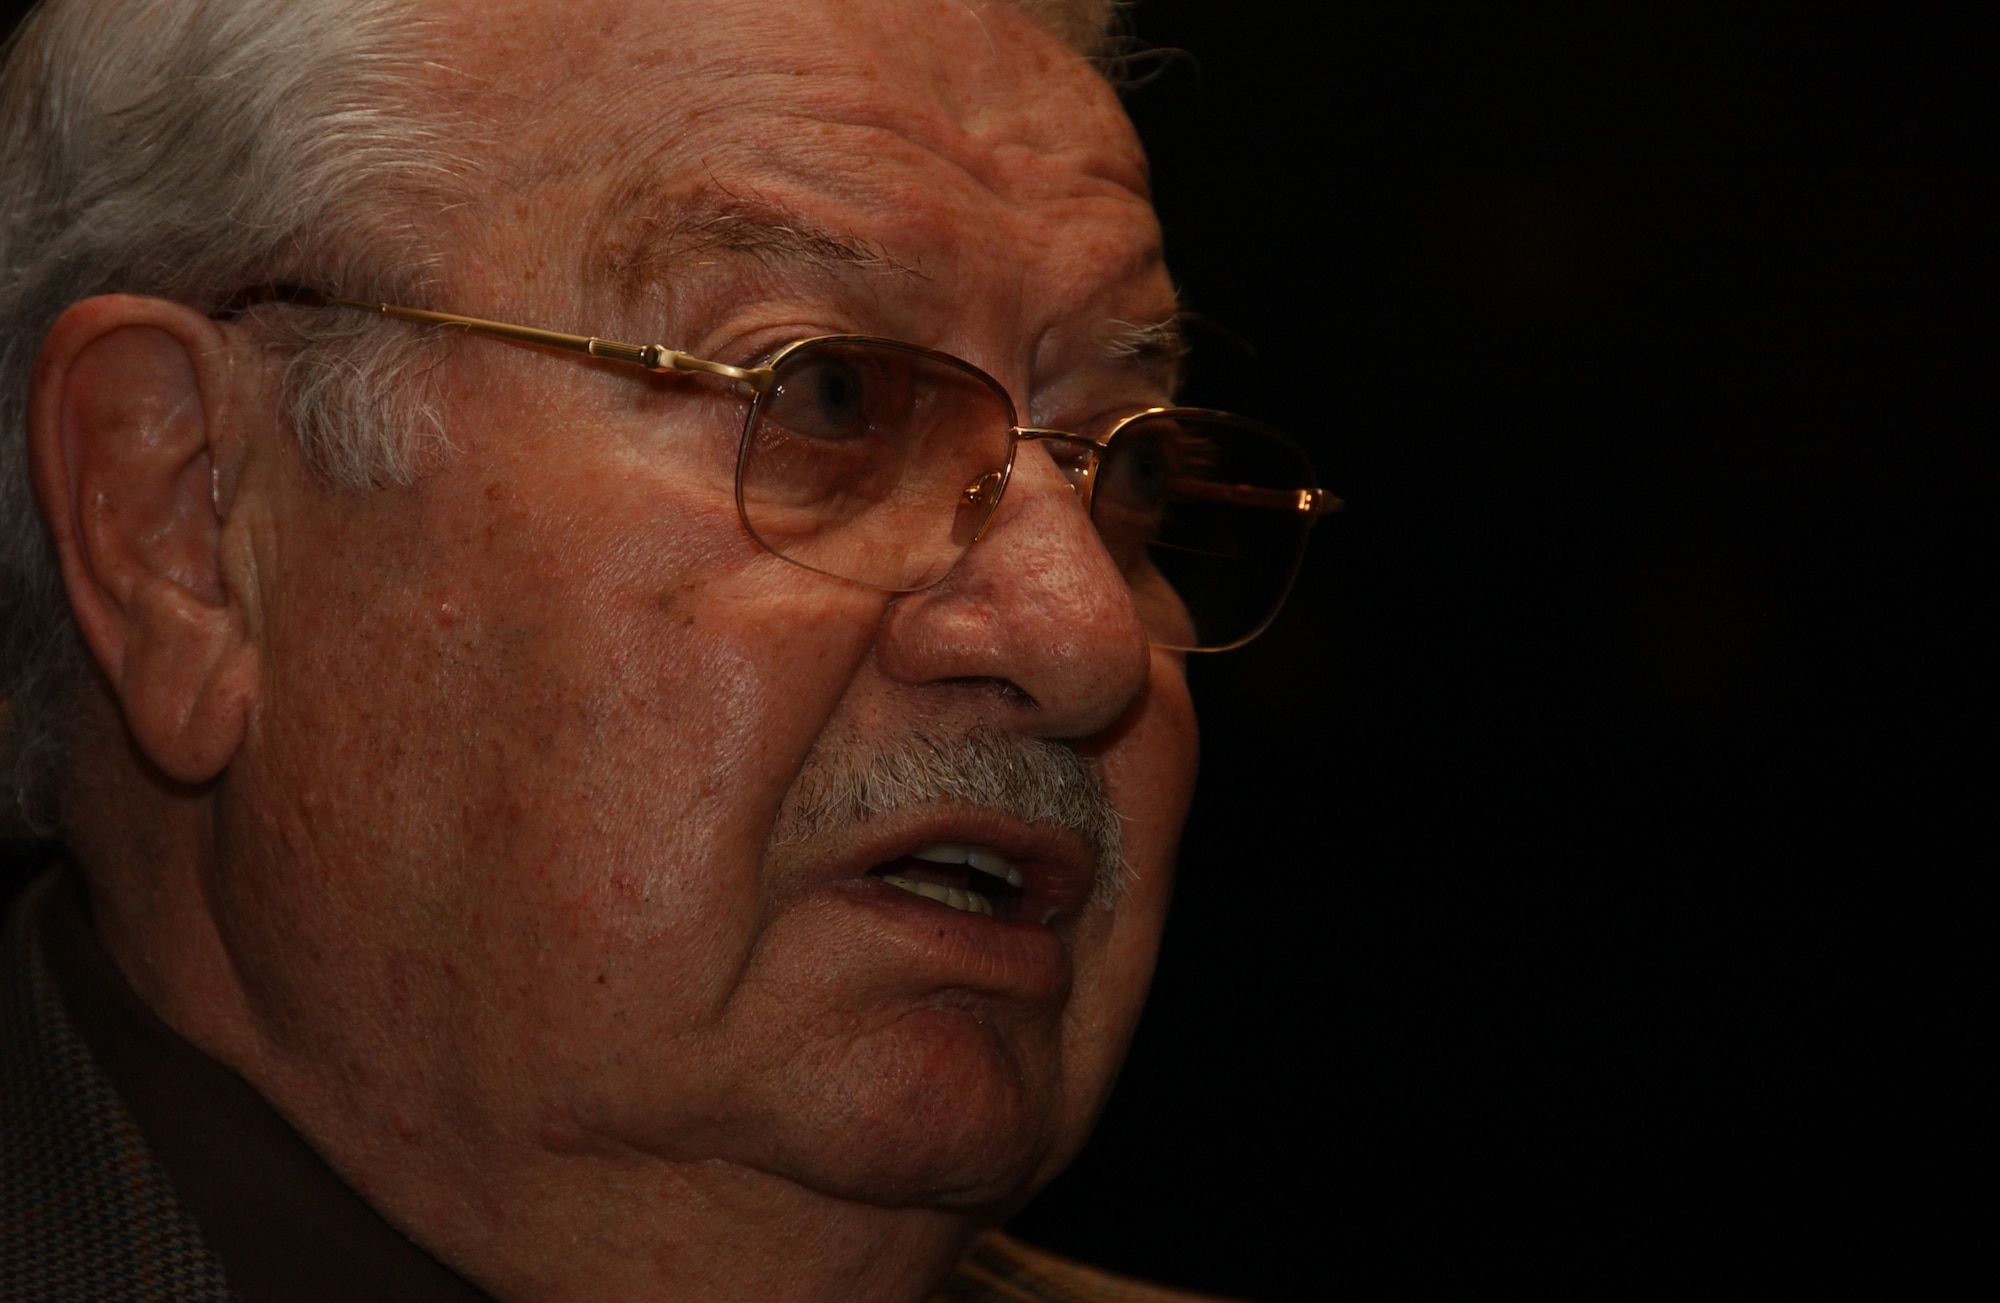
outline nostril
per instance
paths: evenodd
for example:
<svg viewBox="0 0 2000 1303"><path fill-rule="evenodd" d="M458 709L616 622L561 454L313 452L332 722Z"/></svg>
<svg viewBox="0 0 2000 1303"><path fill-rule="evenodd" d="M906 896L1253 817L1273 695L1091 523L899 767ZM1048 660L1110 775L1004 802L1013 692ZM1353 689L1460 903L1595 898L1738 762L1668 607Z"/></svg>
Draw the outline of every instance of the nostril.
<svg viewBox="0 0 2000 1303"><path fill-rule="evenodd" d="M967 675L941 679L937 682L971 689L973 695L990 697L1006 707L1024 710L1038 710L1039 704L1033 695L1009 679L991 676Z"/></svg>

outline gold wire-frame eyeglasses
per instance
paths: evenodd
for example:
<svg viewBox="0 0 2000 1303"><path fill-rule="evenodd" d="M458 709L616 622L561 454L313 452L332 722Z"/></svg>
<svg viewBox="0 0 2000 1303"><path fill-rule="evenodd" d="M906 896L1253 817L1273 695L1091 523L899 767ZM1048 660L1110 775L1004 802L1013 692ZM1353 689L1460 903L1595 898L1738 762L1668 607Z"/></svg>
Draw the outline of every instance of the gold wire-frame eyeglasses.
<svg viewBox="0 0 2000 1303"><path fill-rule="evenodd" d="M1011 397L997 380L960 358L902 341L855 335L821 336L787 343L760 366L735 366L655 344L643 345L290 288L232 302L232 308L275 296L302 306L337 306L635 365L652 372L717 377L750 401L737 457L736 498L741 524L764 551L804 568L885 591L914 592L940 581L991 522L1023 442L1044 442L1124 574L1152 643L1175 651L1217 651L1242 646L1267 628L1290 590L1314 520L1343 508L1342 500L1317 486L1304 454L1281 433L1240 416L1198 408L1153 407L1125 416L1099 436L1019 425Z"/></svg>

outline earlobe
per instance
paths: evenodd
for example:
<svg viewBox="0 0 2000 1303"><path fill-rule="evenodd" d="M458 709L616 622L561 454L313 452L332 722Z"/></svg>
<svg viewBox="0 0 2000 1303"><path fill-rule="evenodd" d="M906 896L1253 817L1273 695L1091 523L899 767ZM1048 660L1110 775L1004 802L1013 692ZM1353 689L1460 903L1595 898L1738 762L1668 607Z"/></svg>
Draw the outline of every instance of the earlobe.
<svg viewBox="0 0 2000 1303"><path fill-rule="evenodd" d="M36 491L60 561L68 597L84 639L112 686L132 735L145 755L172 780L205 783L226 768L241 742L256 691L257 667L242 600L226 581L221 554L224 520L217 494L218 420L227 409L231 379L224 337L214 321L178 304L129 296L102 296L72 306L51 329L37 361L29 413L30 457Z"/></svg>

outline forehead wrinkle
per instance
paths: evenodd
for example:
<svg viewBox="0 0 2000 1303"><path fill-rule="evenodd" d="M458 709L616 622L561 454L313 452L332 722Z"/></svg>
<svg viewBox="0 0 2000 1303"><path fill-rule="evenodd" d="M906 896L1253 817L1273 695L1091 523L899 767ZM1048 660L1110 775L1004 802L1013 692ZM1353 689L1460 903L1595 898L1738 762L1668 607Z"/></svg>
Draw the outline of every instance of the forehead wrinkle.
<svg viewBox="0 0 2000 1303"><path fill-rule="evenodd" d="M878 83L829 77L834 84L802 89L792 78L771 89L787 92L783 97L746 97L741 104L760 129L741 138L712 141L703 153L712 186L755 193L754 177L880 215L900 234L944 191L956 188L978 196L995 211L1018 214L1038 210L1056 220L1063 205L1109 201L1151 207L1143 159L1134 146L1129 159L1087 134L1013 134L1020 121L961 121L952 106L929 96L917 104L882 94ZM738 83L766 87L769 78L745 75ZM715 179L719 172L730 177L726 188Z"/></svg>
<svg viewBox="0 0 2000 1303"><path fill-rule="evenodd" d="M700 71L741 108L756 108L799 123L807 136L820 125L881 131L959 168L1002 196L1006 190L992 175L1003 154L1020 151L1075 162L1079 174L1149 199L1147 161L1114 92L1099 72L1013 3L990 5L948 0L932 31L904 19L883 27L881 14L835 9L842 32L876 27L874 57L859 61L839 41L799 39L800 14L786 7L762 11L752 40L702 50ZM975 26L984 58L946 50L947 14L958 14ZM760 153L782 138L768 135L758 142ZM1066 111L1049 112L1048 104L1060 100ZM995 27L1004 29L1007 40L995 40ZM866 161L874 155L859 151L851 156Z"/></svg>
<svg viewBox="0 0 2000 1303"><path fill-rule="evenodd" d="M982 57L942 67L906 32L865 62L839 42L804 40L767 12L749 19L742 40L621 49L619 102L649 104L646 115L540 113L525 132L526 188L577 215L547 226L580 231L583 247L561 257L612 312L720 304L739 280L763 293L788 288L787 276L864 294L863 304L895 303L926 280L925 302L954 302L962 269L1015 264L1014 296L1037 322L1081 307L1077 287L1130 283L1161 262L1143 153L1108 86L1051 40L1009 42ZM609 90L602 76L567 81L558 96L595 100ZM994 285L981 295L988 316L1003 313L1007 294ZM694 273L704 282L695 301L680 303L680 287ZM1107 241L1107 208L1131 211L1115 223L1126 237ZM590 172L615 158L612 181L593 183ZM1065 109L1056 112L1039 91L1059 89ZM878 299L885 272L902 288ZM945 202L952 191L978 222ZM759 22L781 24L761 41Z"/></svg>
<svg viewBox="0 0 2000 1303"><path fill-rule="evenodd" d="M826 194L866 202L884 197L872 184L876 174L901 164L945 165L980 191L1009 207L1112 193L1150 203L1149 169L1134 132L1106 82L1027 18L1008 11L1029 38L993 52L1001 58L938 67L925 57L925 42L899 37L888 58L867 62L786 39L701 52L699 70L674 85L679 121L711 125L724 119L754 124L732 139L682 140L669 147L682 161L730 159L731 178L775 169ZM1044 107L1051 98L1070 102L1071 111L1057 114ZM1067 96L1057 90L1079 92L1083 111ZM655 130L674 120L659 114Z"/></svg>
<svg viewBox="0 0 2000 1303"><path fill-rule="evenodd" d="M876 121L864 110L836 122L817 124L824 134L815 149L803 144L805 132L795 132L761 150L755 164L791 197L843 211L860 230L878 233L927 280L951 281L961 262L971 258L990 270L1012 266L1016 302L1032 299L1031 285L1100 288L1133 280L1162 263L1158 229L1145 196L1107 169L1087 165L1098 152L1086 145L1049 150L1017 143L991 144L953 124ZM865 167L838 165L838 159L869 159ZM1004 297L989 287L983 296L991 303ZM826 148L827 137L838 137L839 149ZM1114 243L1103 237L1112 230L1122 233Z"/></svg>
<svg viewBox="0 0 2000 1303"><path fill-rule="evenodd" d="M611 190L591 221L586 280L609 287L625 305L636 303L655 293L691 266L713 265L713 255L745 259L764 271L809 275L827 279L855 272L894 276L920 276L916 269L894 258L874 242L817 221L765 195L735 192L713 180L681 194L655 174L647 173Z"/></svg>

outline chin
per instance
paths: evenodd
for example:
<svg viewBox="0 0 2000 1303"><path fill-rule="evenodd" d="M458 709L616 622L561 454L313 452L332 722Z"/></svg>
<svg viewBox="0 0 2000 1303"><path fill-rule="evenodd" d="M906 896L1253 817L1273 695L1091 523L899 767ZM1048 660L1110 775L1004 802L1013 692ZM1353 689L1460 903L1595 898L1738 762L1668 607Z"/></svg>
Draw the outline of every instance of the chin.
<svg viewBox="0 0 2000 1303"><path fill-rule="evenodd" d="M777 1131L783 1138L758 1165L826 1195L882 1206L984 1210L1014 1206L1045 1181L1080 1144L1088 1118L1066 1125L1060 1103L1065 1097L1053 1031L1025 1039L1003 1033L983 1011L960 1007L933 1007L907 1015L840 1053L835 1075L793 1081L794 1110Z"/></svg>

